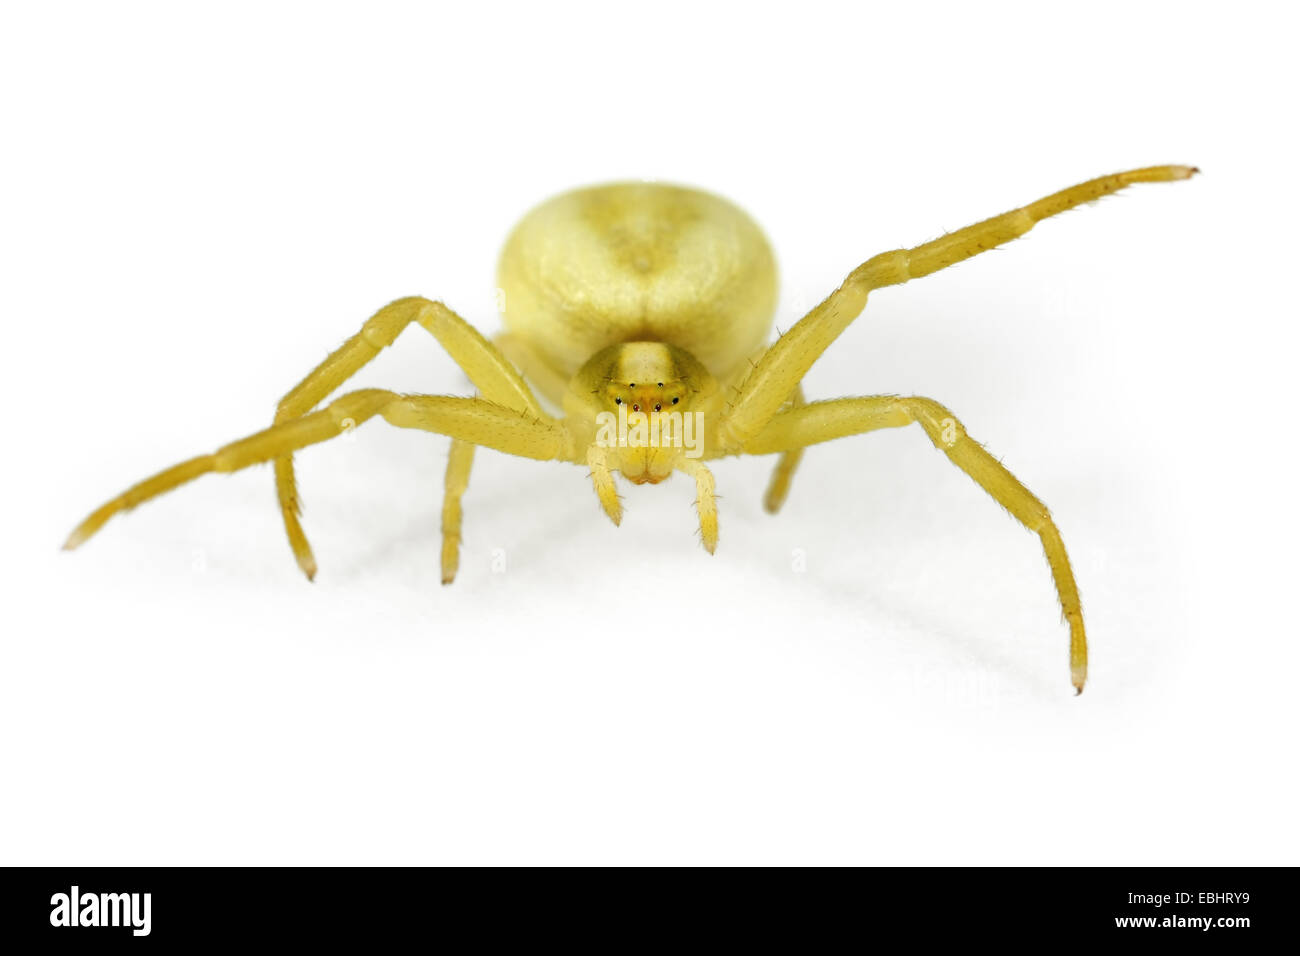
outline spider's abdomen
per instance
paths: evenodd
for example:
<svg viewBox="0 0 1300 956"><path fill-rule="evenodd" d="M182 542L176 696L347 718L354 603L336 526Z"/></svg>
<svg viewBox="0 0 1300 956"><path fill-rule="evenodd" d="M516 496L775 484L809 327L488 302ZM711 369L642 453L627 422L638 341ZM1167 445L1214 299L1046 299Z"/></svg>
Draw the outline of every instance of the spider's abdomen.
<svg viewBox="0 0 1300 956"><path fill-rule="evenodd" d="M733 203L708 193L679 186L635 182L582 188L555 197L529 211L508 237L499 262L498 283L503 295L503 317L508 330L528 342L555 370L568 378L601 348L625 341L662 341L687 350L717 376L726 375L768 341L777 293L775 262L768 241L753 220Z"/></svg>

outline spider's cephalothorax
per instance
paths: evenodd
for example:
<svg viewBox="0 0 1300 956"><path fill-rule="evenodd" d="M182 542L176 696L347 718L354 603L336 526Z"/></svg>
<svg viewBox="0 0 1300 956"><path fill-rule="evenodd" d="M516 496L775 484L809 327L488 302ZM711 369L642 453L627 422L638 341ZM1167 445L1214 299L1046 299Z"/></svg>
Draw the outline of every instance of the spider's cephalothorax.
<svg viewBox="0 0 1300 956"><path fill-rule="evenodd" d="M870 291L924 276L1016 238L1046 218L1137 183L1189 179L1193 166L1154 166L1094 179L910 249L897 249L868 259L775 343L769 344L777 276L769 245L753 221L729 201L697 190L652 183L611 184L572 191L541 204L524 217L506 242L499 265L499 292L506 331L490 342L442 303L414 296L388 304L281 400L272 427L149 477L96 510L73 531L64 547L75 548L116 514L207 472L228 472L271 460L289 541L301 569L313 578L317 564L301 527L292 456L295 450L332 438L369 418L451 436L443 510L442 581L449 584L458 569L463 496L477 445L533 459L570 461L587 467L602 507L616 524L622 515L614 474L639 484L657 483L679 470L694 479L702 543L712 553L718 535L713 476L705 461L727 455L781 453L764 504L772 512L782 504L804 447L835 438L917 422L936 446L1041 539L1070 631L1071 681L1080 692L1086 679L1087 651L1080 601L1063 542L1047 508L975 440L950 411L933 399L880 395L805 403L800 382L814 362L863 309ZM480 396L404 395L376 388L349 392L317 411L317 406L414 321L435 336L476 386ZM564 414L557 417L541 406L533 388Z"/></svg>
<svg viewBox="0 0 1300 956"><path fill-rule="evenodd" d="M686 470L688 461L704 457L707 422L716 417L717 381L704 366L685 350L663 342L645 341L606 346L576 373L562 403L577 446L596 450L607 468L635 483L659 483L677 470Z"/></svg>

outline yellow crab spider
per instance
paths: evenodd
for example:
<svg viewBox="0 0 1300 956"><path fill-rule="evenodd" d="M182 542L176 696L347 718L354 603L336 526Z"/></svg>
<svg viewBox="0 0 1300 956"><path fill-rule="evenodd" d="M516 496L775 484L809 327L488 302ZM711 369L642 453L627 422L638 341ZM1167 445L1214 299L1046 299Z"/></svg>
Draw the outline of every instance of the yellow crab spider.
<svg viewBox="0 0 1300 956"><path fill-rule="evenodd" d="M623 514L613 475L638 483L659 483L677 470L694 480L702 544L712 554L718 535L713 476L705 462L729 455L781 453L764 501L770 512L780 508L804 447L833 439L917 422L935 445L1041 540L1070 633L1069 656L1072 684L1081 693L1086 678L1087 648L1080 601L1064 544L1046 506L971 437L952 412L931 398L878 395L805 403L800 383L812 364L861 312L871 291L930 274L1027 233L1037 222L1137 183L1183 180L1198 172L1194 167L1166 164L1093 179L915 247L877 254L853 270L840 286L769 346L777 288L774 258L762 232L742 210L715 195L679 186L630 182L582 188L553 198L530 211L508 237L497 270L506 331L491 343L443 303L414 296L387 304L281 400L272 427L146 478L94 511L71 533L64 548L76 548L116 514L209 472L230 472L271 460L287 535L300 568L312 579L317 564L300 524L292 452L334 437L376 415L397 427L427 430L451 437L443 511L442 580L450 584L458 567L463 496L477 445L537 460L563 460L587 467L601 506L616 525ZM318 405L414 322L432 334L465 372L480 395L466 398L364 389L345 394L317 411ZM556 418L540 406L532 387L564 411Z"/></svg>

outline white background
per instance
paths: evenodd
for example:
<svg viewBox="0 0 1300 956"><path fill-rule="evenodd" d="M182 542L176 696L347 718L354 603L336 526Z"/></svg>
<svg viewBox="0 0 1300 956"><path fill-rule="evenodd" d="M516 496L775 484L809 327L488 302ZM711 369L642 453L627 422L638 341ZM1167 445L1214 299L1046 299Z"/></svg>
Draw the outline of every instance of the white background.
<svg viewBox="0 0 1300 956"><path fill-rule="evenodd" d="M972 4L656 4L419 5L7 5L0 28L4 461L3 658L0 662L0 862L38 864L377 863L1296 863L1296 414L1289 394L1296 358L1294 28L1276 4ZM206 478L117 519L76 554L58 547L83 514L148 473L268 425L277 399L381 304L410 293L439 297L491 334L495 255L509 227L532 204L568 186L625 177L688 182L732 197L766 228L782 265L782 329L874 252L913 244L1101 173L1171 161L1204 169L1193 182L1144 186L1041 225L1027 239L918 283L881 292L805 381L812 398L900 391L939 398L1053 509L1076 565L1092 646L1091 683L1078 700L1069 687L1065 632L1040 546L912 428L812 448L780 516L759 507L773 458L720 462L722 539L714 558L698 547L689 483L626 488L627 518L617 529L602 516L583 469L480 453L467 497L463 569L453 587L439 586L438 529L446 440L376 425L298 455L307 530L322 567L314 585L301 578L284 540L268 468ZM471 387L428 336L411 329L354 384L467 395Z"/></svg>

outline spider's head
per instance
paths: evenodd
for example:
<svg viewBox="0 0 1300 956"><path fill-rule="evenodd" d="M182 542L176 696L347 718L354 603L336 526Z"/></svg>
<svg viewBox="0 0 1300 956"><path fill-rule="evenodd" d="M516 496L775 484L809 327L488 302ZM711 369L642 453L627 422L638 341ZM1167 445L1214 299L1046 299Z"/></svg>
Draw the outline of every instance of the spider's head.
<svg viewBox="0 0 1300 956"><path fill-rule="evenodd" d="M579 412L593 424L592 443L605 447L610 467L637 484L657 483L667 478L685 457L696 458L702 456L705 434L703 405L716 391L716 383L700 363L684 350L659 342L633 342L613 345L596 354L578 373L571 388L566 412Z"/></svg>

